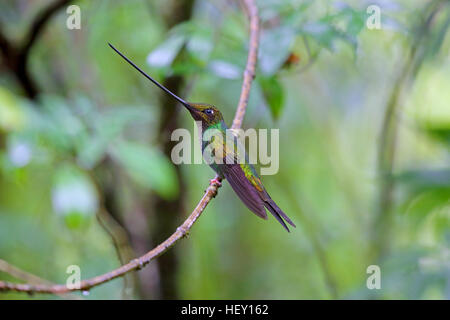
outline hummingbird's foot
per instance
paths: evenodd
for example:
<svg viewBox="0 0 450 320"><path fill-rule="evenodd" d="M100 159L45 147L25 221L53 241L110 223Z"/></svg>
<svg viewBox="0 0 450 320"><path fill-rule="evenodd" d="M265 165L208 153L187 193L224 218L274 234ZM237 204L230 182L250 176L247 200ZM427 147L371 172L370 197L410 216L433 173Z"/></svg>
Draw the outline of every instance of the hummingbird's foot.
<svg viewBox="0 0 450 320"><path fill-rule="evenodd" d="M213 185L215 184L217 187L221 187L222 185L222 184L219 179L215 178L210 180L210 184Z"/></svg>

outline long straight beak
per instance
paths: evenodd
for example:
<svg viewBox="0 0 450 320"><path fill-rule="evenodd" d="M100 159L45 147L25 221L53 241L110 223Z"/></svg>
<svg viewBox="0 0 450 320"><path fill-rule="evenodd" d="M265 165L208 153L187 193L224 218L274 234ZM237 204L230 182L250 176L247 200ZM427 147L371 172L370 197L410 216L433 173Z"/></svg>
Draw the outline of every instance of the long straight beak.
<svg viewBox="0 0 450 320"><path fill-rule="evenodd" d="M182 104L191 111L195 111L195 109L187 102L176 95L168 89L154 79L146 73L123 54L117 49L112 45L109 42L108 45L125 60L144 76L152 82L158 87L170 95Z"/></svg>

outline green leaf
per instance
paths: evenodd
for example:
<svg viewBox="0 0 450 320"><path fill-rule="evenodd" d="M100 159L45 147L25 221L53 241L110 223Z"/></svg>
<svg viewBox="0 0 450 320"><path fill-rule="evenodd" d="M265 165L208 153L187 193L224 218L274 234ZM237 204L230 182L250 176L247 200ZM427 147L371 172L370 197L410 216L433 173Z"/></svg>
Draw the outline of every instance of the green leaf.
<svg viewBox="0 0 450 320"><path fill-rule="evenodd" d="M365 12L353 10L349 10L349 19L346 30L346 33L354 37L358 35L364 27L365 26L365 22L366 16Z"/></svg>
<svg viewBox="0 0 450 320"><path fill-rule="evenodd" d="M213 49L213 39L211 29L206 26L197 25L195 24L192 31L188 36L188 41L186 47L187 50L195 61L205 64L208 60L210 56Z"/></svg>
<svg viewBox="0 0 450 320"><path fill-rule="evenodd" d="M90 124L94 128L93 132L87 132L79 137L77 148L77 158L80 164L84 168L93 168L102 159L106 152L108 145L115 139L123 133L128 126L132 125L137 129L139 125L148 126L150 121L150 114L147 109L132 107L128 106L126 107L119 107L109 110L105 113L88 113L86 117Z"/></svg>
<svg viewBox="0 0 450 320"><path fill-rule="evenodd" d="M434 128L430 126L428 126L423 128L424 132L425 131L431 136L441 141L449 146L450 146L450 128Z"/></svg>
<svg viewBox="0 0 450 320"><path fill-rule="evenodd" d="M74 210L76 211L71 211L64 215L64 221L66 225L69 229L78 229L86 225L87 220L86 219L85 215L81 212Z"/></svg>
<svg viewBox="0 0 450 320"><path fill-rule="evenodd" d="M305 24L302 29L303 33L309 36L315 40L321 45L331 51L335 51L335 41L344 37L341 32L328 22L322 21L317 22L313 22Z"/></svg>
<svg viewBox="0 0 450 320"><path fill-rule="evenodd" d="M406 200L404 206L407 214L418 222L436 209L442 207L449 205L450 193L450 169L446 168L441 169L413 170L403 172L396 175L394 177L400 187L401 186L406 192Z"/></svg>
<svg viewBox="0 0 450 320"><path fill-rule="evenodd" d="M147 62L150 66L158 68L169 67L172 63L180 51L185 41L186 37L183 35L176 34L171 36L150 53L147 58Z"/></svg>
<svg viewBox="0 0 450 320"><path fill-rule="evenodd" d="M91 169L97 165L102 159L106 152L108 144L111 141L101 136L90 136L86 135L81 141L78 148L77 153L77 160L80 165L81 166L86 169Z"/></svg>
<svg viewBox="0 0 450 320"><path fill-rule="evenodd" d="M450 188L450 168L445 168L441 169L414 170L402 172L394 176L398 183L402 184L408 187L413 190L425 190L441 188Z"/></svg>
<svg viewBox="0 0 450 320"><path fill-rule="evenodd" d="M213 60L215 61L211 61L207 68L213 73L219 77L227 79L237 79L241 77L242 71L239 67L235 65L225 61L219 60Z"/></svg>
<svg viewBox="0 0 450 320"><path fill-rule="evenodd" d="M168 199L176 198L178 191L178 187L176 173L174 166L165 155L155 148L151 148L145 145L139 143L122 141L113 146L111 149L112 156L122 165L130 177L139 185L145 188L153 190L158 193L161 197Z"/></svg>
<svg viewBox="0 0 450 320"><path fill-rule="evenodd" d="M8 90L0 86L0 129L4 129L6 131L17 129L23 126L25 121L25 116L21 108L19 103L14 95Z"/></svg>
<svg viewBox="0 0 450 320"><path fill-rule="evenodd" d="M289 55L291 46L296 34L295 28L288 26L281 26L273 29L266 30L262 33L259 54L259 60L258 64L261 71L265 76L270 76L276 73L281 67Z"/></svg>
<svg viewBox="0 0 450 320"><path fill-rule="evenodd" d="M41 108L38 110L30 110L29 115L29 121L30 125L27 127L28 135L34 139L37 145L57 154L65 154L72 152L79 136L86 132L86 127L68 104L68 102L61 97L48 95L41 95Z"/></svg>
<svg viewBox="0 0 450 320"><path fill-rule="evenodd" d="M434 211L435 210L448 208L448 204L450 195L450 189L435 189L437 190L432 190L418 194L413 197L409 198L407 202L407 208L406 212L410 218L412 218L415 223L419 222ZM450 221L450 220L447 216L447 221Z"/></svg>
<svg viewBox="0 0 450 320"><path fill-rule="evenodd" d="M281 114L283 108L284 102L284 91L282 86L278 79L274 76L267 78L260 77L258 80L261 86L263 93L263 95L270 109L273 118L278 119Z"/></svg>
<svg viewBox="0 0 450 320"><path fill-rule="evenodd" d="M345 3L341 3L336 5L338 11L336 14L325 17L323 21L326 21L330 23L334 21L338 21L343 20L346 26L345 29L345 33L350 36L354 37L358 35L364 27L366 20L368 16L366 10L361 10L353 8Z"/></svg>

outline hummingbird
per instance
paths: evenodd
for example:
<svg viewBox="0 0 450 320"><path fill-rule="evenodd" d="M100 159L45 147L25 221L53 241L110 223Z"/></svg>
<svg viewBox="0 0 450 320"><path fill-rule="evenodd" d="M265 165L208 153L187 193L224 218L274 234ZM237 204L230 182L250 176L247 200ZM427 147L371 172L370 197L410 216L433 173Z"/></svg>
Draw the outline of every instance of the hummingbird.
<svg viewBox="0 0 450 320"><path fill-rule="evenodd" d="M213 151L212 157L219 161L211 161L210 166L218 175L220 179L215 178L210 181L221 187L221 180L226 179L229 183L236 194L249 209L258 216L266 220L267 218L266 208L286 230L290 232L288 227L285 221L292 226L296 227L289 217L282 211L266 191L254 166L250 163L243 147L236 138L232 144L227 144L225 139L215 139L214 135L211 140L211 144L216 144L212 150L223 150L223 152L214 154ZM214 129L224 135L228 128L219 109L213 105L204 103L194 103L188 102L173 93L146 73L112 45L108 43L111 48L145 77L162 90L171 96L185 107L189 112L194 120L199 124L202 135L202 153L205 158L205 149L208 145L208 139L203 139L209 130ZM244 161L238 161L241 154Z"/></svg>

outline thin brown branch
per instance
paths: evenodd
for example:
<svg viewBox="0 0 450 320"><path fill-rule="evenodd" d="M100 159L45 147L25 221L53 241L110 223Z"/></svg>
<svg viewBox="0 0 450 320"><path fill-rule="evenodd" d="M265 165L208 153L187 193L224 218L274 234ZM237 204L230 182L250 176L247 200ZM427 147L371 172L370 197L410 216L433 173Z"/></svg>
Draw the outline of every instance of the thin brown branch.
<svg viewBox="0 0 450 320"><path fill-rule="evenodd" d="M36 284L55 285L51 282L28 272L24 271L17 267L11 264L4 260L0 259L0 271L6 273L15 278L28 282L32 284ZM58 294L63 298L67 299L78 300L82 298L78 296L73 294L64 293L66 294Z"/></svg>
<svg viewBox="0 0 450 320"><path fill-rule="evenodd" d="M259 33L260 27L258 10L254 0L243 0L243 4L247 12L250 23L250 34L249 49L246 67L244 71L243 82L239 102L232 125L232 129L239 129L242 125L243 118L244 118L249 99L251 86L256 72L256 64L259 45Z"/></svg>
<svg viewBox="0 0 450 320"><path fill-rule="evenodd" d="M73 291L85 291L124 275L132 271L141 269L154 259L163 254L180 240L188 234L193 225L203 212L211 200L218 194L219 185L213 182L205 191L203 196L191 214L179 228L168 238L156 247L144 255L118 268L106 273L87 280L83 280L77 288L69 288L65 285L26 284L22 284L0 281L0 291L14 291L32 293L51 293L55 294ZM250 20L250 36L249 51L239 103L232 127L236 129L240 128L245 114L251 87L255 72L259 40L259 21L258 12L254 0L244 0L243 3Z"/></svg>
<svg viewBox="0 0 450 320"><path fill-rule="evenodd" d="M0 282L0 291L5 290L9 290L22 292L45 293L62 293L79 290L86 291L96 286L122 276L133 270L138 270L144 267L151 261L165 252L175 244L179 240L185 236L202 213L208 204L217 194L218 185L212 184L208 187L200 201L192 213L185 221L170 237L153 249L144 255L114 270L87 280L83 280L77 288L69 288L65 285L22 284L18 284L7 282Z"/></svg>

